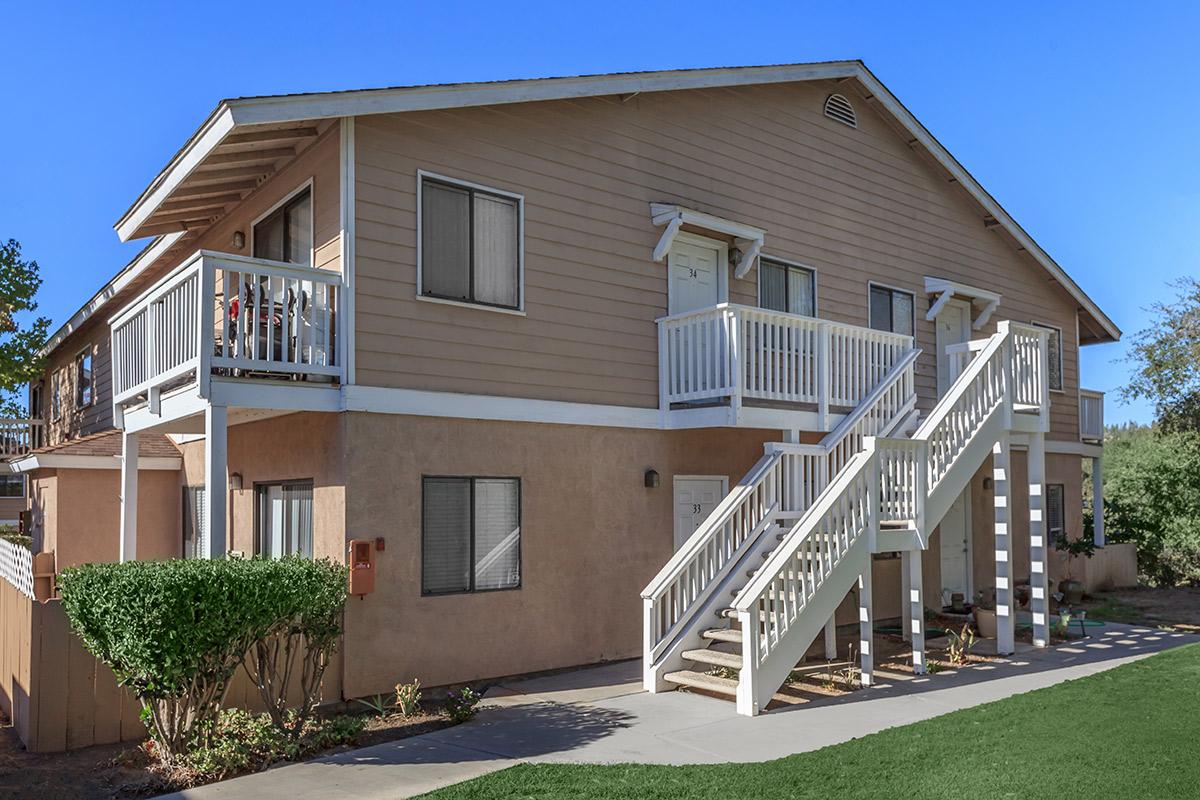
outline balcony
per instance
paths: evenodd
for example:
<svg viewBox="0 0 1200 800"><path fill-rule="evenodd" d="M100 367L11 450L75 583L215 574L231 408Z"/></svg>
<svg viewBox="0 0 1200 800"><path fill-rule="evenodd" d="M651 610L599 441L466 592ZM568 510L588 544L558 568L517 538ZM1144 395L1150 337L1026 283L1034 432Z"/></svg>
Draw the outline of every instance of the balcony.
<svg viewBox="0 0 1200 800"><path fill-rule="evenodd" d="M842 414L857 405L913 346L913 337L770 310L726 303L659 319L660 408L674 426L724 424L829 430L835 414Z"/></svg>
<svg viewBox="0 0 1200 800"><path fill-rule="evenodd" d="M1103 442L1104 432L1104 392L1080 388L1079 393L1079 417L1080 439L1084 442L1099 444Z"/></svg>
<svg viewBox="0 0 1200 800"><path fill-rule="evenodd" d="M0 458L5 458L24 455L35 449L44 445L44 424L42 420L37 419L0 418Z"/></svg>
<svg viewBox="0 0 1200 800"><path fill-rule="evenodd" d="M344 376L337 332L342 277L340 273L284 263L201 250L111 319L113 409L119 420L126 410L143 406L157 416L163 396L184 394L210 400L215 378L276 384L332 384Z"/></svg>

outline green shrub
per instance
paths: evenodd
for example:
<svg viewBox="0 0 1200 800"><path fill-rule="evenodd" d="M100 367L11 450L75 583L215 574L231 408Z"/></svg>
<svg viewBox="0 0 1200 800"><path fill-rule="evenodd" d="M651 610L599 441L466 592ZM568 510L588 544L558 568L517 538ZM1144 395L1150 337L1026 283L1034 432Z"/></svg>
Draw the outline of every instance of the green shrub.
<svg viewBox="0 0 1200 800"><path fill-rule="evenodd" d="M189 785L219 780L242 773L259 770L278 762L298 759L311 753L354 741L364 728L365 720L359 717L343 715L324 720L309 720L303 724L301 736L294 738L280 729L269 714L254 714L238 709L225 709L213 723L205 744L194 749L174 763L176 783Z"/></svg>
<svg viewBox="0 0 1200 800"><path fill-rule="evenodd" d="M448 692L445 704L447 717L454 723L464 722L472 718L476 713L476 707L483 698L469 686L460 690Z"/></svg>
<svg viewBox="0 0 1200 800"><path fill-rule="evenodd" d="M112 668L120 683L131 688L143 704L143 716L167 764L193 747L207 746L232 675L254 644L311 618L314 637L332 647L340 627L340 607L335 621L327 605L337 593L328 585L336 581L345 600L345 568L335 564L288 559L277 561L256 558L247 560L183 560L88 564L64 570L58 581L65 612L88 650ZM308 705L301 712L305 719L312 709Z"/></svg>

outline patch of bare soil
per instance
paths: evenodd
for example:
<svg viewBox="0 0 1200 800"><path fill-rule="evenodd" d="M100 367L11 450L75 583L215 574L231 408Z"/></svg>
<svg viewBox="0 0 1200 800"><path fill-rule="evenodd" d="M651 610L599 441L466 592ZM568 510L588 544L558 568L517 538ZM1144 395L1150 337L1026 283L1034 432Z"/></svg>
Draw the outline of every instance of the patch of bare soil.
<svg viewBox="0 0 1200 800"><path fill-rule="evenodd" d="M1088 611L1088 618L1154 626L1169 626L1193 632L1200 631L1200 589L1187 587L1169 588L1138 587L1097 593L1086 598L1080 609Z"/></svg>
<svg viewBox="0 0 1200 800"><path fill-rule="evenodd" d="M63 753L35 754L26 750L8 720L0 714L0 798L7 800L44 800L49 797L67 800L103 800L148 797L175 789L152 770L150 760L136 742L97 746ZM308 756L313 758L332 753L406 738L438 730L453 724L441 713L424 713L406 718L396 714L371 718L353 744L340 746Z"/></svg>

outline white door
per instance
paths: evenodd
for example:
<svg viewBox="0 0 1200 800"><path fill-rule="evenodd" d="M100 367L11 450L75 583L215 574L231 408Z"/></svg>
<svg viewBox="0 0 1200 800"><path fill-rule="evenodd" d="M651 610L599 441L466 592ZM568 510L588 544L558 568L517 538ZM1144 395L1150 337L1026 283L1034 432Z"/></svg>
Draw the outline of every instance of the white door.
<svg viewBox="0 0 1200 800"><path fill-rule="evenodd" d="M970 508L968 490L964 490L954 502L939 526L940 548L941 582L945 602L949 603L951 593L961 592L967 602L972 602L970 566Z"/></svg>
<svg viewBox="0 0 1200 800"><path fill-rule="evenodd" d="M724 247L718 243L706 244L704 240L698 237L683 239L681 234L673 244L668 256L669 286L669 313L674 314L714 306L721 302L721 271L725 264Z"/></svg>
<svg viewBox="0 0 1200 800"><path fill-rule="evenodd" d="M936 339L938 390L939 397L945 394L956 376L951 371L950 359L946 352L946 346L969 341L971 332L971 307L964 301L950 300L942 309L936 319Z"/></svg>
<svg viewBox="0 0 1200 800"><path fill-rule="evenodd" d="M675 476L674 481L674 548L678 550L727 493L727 478L723 476Z"/></svg>

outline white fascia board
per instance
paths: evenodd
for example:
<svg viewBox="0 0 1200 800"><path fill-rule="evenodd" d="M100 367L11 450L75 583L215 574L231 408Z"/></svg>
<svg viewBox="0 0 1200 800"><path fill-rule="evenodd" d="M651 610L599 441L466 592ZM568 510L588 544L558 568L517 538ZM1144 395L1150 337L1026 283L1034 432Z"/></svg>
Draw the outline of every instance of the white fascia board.
<svg viewBox="0 0 1200 800"><path fill-rule="evenodd" d="M240 99L226 101L238 125L264 124L339 117L566 99L623 94L737 86L854 77L862 67L859 61L842 61L824 63L666 71L407 87Z"/></svg>
<svg viewBox="0 0 1200 800"><path fill-rule="evenodd" d="M1069 276L1020 226L999 204L871 72L863 64L856 64L857 72L855 76L875 99L912 134L915 140L925 148L972 196L996 220L1058 281L1077 302L1095 318L1114 340L1120 339L1121 331Z"/></svg>
<svg viewBox="0 0 1200 800"><path fill-rule="evenodd" d="M121 456L85 455L72 455L49 453L26 456L9 464L12 472L25 473L40 469L111 469L116 470L121 468ZM176 471L182 468L182 457L138 457L138 470L159 470Z"/></svg>
<svg viewBox="0 0 1200 800"><path fill-rule="evenodd" d="M39 352L39 356L46 356L102 308L117 294L148 269L183 236L185 232L176 232L159 237L149 245L99 291L50 337Z"/></svg>
<svg viewBox="0 0 1200 800"><path fill-rule="evenodd" d="M494 396L464 394L356 385L342 386L342 410L351 411L484 420L636 428L660 428L660 416L658 408L642 408Z"/></svg>
<svg viewBox="0 0 1200 800"><path fill-rule="evenodd" d="M235 127L234 117L227 105L222 104L209 119L150 185L114 227L121 241L127 241L132 238L137 230L169 196Z"/></svg>

